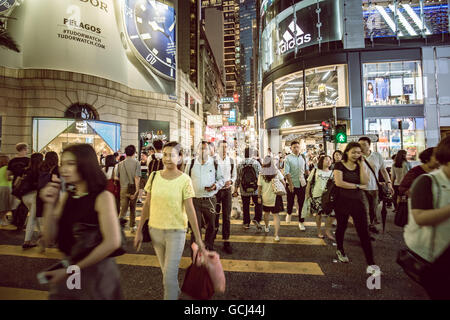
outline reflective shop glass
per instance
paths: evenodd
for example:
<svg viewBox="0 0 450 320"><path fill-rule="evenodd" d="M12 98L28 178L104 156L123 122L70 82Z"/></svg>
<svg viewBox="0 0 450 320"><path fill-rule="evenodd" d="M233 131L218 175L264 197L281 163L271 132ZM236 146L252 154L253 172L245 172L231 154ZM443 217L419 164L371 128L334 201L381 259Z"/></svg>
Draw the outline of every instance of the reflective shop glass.
<svg viewBox="0 0 450 320"><path fill-rule="evenodd" d="M50 118L33 118L33 152L40 152L45 153L49 151L54 151L60 154L64 148L71 144L80 143L84 143L91 144L94 148L97 154L101 154L105 151L111 154L120 150L121 138L121 129L120 124L100 121L88 120L60 119Z"/></svg>
<svg viewBox="0 0 450 320"><path fill-rule="evenodd" d="M407 151L407 159L410 161L419 161L418 155L426 149L425 140L424 118L389 118L385 119L365 119L365 129L367 134L379 134L379 140L375 145L375 150L381 153L384 159L388 160L400 150L403 149Z"/></svg>
<svg viewBox="0 0 450 320"><path fill-rule="evenodd" d="M363 70L364 100L366 106L387 105L418 104L423 104L423 85L421 63L418 61L402 61L398 62L374 63L363 64Z"/></svg>
<svg viewBox="0 0 450 320"><path fill-rule="evenodd" d="M418 37L439 34L449 33L448 25L449 21L448 10L449 7L447 1L410 0L406 1L375 1L363 0L363 15L365 34L366 38L396 37L397 33L399 37Z"/></svg>
<svg viewBox="0 0 450 320"><path fill-rule="evenodd" d="M275 115L304 110L305 104L305 92L306 94L306 109L339 107L348 105L348 86L347 65L333 65L303 70L283 77L274 81L275 89ZM306 82L304 82L303 75L305 71Z"/></svg>

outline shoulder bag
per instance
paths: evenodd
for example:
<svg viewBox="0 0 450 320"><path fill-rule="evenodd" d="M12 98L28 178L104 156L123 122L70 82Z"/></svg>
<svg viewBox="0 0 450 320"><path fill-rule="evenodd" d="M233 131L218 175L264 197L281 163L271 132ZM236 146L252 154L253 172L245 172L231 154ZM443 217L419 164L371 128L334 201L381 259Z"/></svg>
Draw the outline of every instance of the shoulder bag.
<svg viewBox="0 0 450 320"><path fill-rule="evenodd" d="M390 193L390 192L389 188L387 184L381 185L379 182L377 175L376 175L374 170L368 161L364 158L364 160L367 165L375 177L378 188L379 194L379 200L382 201L388 201L392 200L392 196ZM362 168L359 169L362 170Z"/></svg>
<svg viewBox="0 0 450 320"><path fill-rule="evenodd" d="M128 178L130 183L128 183L127 190L127 194L130 195L134 195L136 192L136 184L135 184L133 179L131 179L126 167L124 163L122 161L122 166L123 166Z"/></svg>
<svg viewBox="0 0 450 320"><path fill-rule="evenodd" d="M146 219L146 220L143 225L142 231L143 239L142 241L145 242L151 242L151 237L149 231L148 222L149 224L149 219ZM150 191L151 191L154 179L156 174L156 170L151 173L150 180ZM151 192L149 193L151 197Z"/></svg>
<svg viewBox="0 0 450 320"><path fill-rule="evenodd" d="M431 276L431 270L433 263L429 262L418 255L408 248L409 249L403 249L399 251L396 262L402 267L406 274L416 282L421 285L425 287L427 283L427 279ZM435 246L436 228L437 227L433 227L432 235L430 241L429 248L430 246L430 260L432 258ZM441 191L439 183L433 175L429 175L432 179L434 184L436 184L438 188L438 194L435 201L434 208L437 208L440 200L441 195Z"/></svg>
<svg viewBox="0 0 450 320"><path fill-rule="evenodd" d="M115 175L115 168L114 166L112 173L112 178L107 180L107 183L106 190L110 191L114 196L115 198L119 198L120 196L120 181L114 179Z"/></svg>
<svg viewBox="0 0 450 320"><path fill-rule="evenodd" d="M282 196L286 195L286 190L283 184L280 179L277 176L272 179L271 184L273 192L278 196Z"/></svg>

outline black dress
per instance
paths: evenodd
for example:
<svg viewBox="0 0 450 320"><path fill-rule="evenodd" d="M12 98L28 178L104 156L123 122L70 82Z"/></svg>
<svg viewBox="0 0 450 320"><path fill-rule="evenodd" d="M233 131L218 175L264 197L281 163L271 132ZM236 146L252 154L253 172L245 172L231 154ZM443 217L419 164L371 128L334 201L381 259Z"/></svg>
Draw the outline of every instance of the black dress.
<svg viewBox="0 0 450 320"><path fill-rule="evenodd" d="M66 281L62 281L54 286L50 286L50 291L49 298L52 300L111 300L122 299L122 295L120 283L120 275L118 267L113 258L106 258L96 264L81 270L81 290L76 289L70 290L67 288ZM75 244L75 239L73 235L73 227L75 223L99 224L98 214L95 210L95 202L97 195L88 195L77 198L70 194L68 198L61 217L58 224L58 233L57 240L59 249L69 258L72 248Z"/></svg>

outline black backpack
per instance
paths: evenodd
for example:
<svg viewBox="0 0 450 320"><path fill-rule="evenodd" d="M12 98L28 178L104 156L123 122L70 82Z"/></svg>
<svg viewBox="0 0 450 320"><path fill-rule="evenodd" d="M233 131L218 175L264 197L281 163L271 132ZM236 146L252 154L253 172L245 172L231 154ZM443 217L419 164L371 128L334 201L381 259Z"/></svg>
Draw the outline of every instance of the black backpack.
<svg viewBox="0 0 450 320"><path fill-rule="evenodd" d="M331 175L327 182L325 190L321 198L321 205L324 213L326 214L330 214L335 208L335 206L338 194L337 193L337 188Z"/></svg>
<svg viewBox="0 0 450 320"><path fill-rule="evenodd" d="M255 169L254 169L252 164L245 164L242 170L242 180L241 184L244 191L244 192L248 193L252 193L256 191L258 187L257 184L257 177Z"/></svg>

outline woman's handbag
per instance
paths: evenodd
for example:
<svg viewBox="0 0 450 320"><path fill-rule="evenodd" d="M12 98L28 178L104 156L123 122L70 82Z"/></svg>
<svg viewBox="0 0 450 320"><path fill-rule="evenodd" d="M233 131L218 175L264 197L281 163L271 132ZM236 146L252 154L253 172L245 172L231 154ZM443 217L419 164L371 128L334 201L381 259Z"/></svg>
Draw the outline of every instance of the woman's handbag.
<svg viewBox="0 0 450 320"><path fill-rule="evenodd" d="M193 261L186 271L186 272L181 291L193 298L199 300L209 300L213 296L214 292L214 286L206 266L199 261L199 256L198 252L194 252L193 257ZM194 245L193 248L194 251Z"/></svg>
<svg viewBox="0 0 450 320"><path fill-rule="evenodd" d="M408 223L408 205L407 198L406 196L402 196L398 205L397 212L395 215L394 222L396 226L403 227Z"/></svg>
<svg viewBox="0 0 450 320"><path fill-rule="evenodd" d="M84 258L89 255L89 253L103 241L103 237L100 230L100 226L97 224L75 223L72 229L75 242L74 246L72 248L70 256L70 261L74 263L78 262ZM120 218L119 221L121 232L121 246L108 257L114 257L122 255L126 253L126 238L124 230L127 220L123 218Z"/></svg>
<svg viewBox="0 0 450 320"><path fill-rule="evenodd" d="M272 186L272 188L273 192L277 195L282 196L286 195L286 190L282 182L277 178L273 178L271 182Z"/></svg>
<svg viewBox="0 0 450 320"><path fill-rule="evenodd" d="M151 238L148 225L149 219L147 219L144 223L142 230L143 240L141 241L146 242L151 242ZM156 173L156 171L155 171L151 173L150 180L150 190L151 191L153 183ZM150 196L151 196L151 192L150 192Z"/></svg>
<svg viewBox="0 0 450 320"><path fill-rule="evenodd" d="M118 199L120 196L120 181L115 179L114 180L115 174L115 168L113 168L112 177L111 179L107 180L107 183L106 190L110 191L114 196L114 197Z"/></svg>
<svg viewBox="0 0 450 320"><path fill-rule="evenodd" d="M12 195L17 196L15 197L20 198L31 191L33 189L31 180L29 176L25 173L24 172L21 176L17 177L12 188Z"/></svg>
<svg viewBox="0 0 450 320"><path fill-rule="evenodd" d="M204 264L206 267L211 278L213 285L215 293L225 293L226 284L225 275L220 261L220 257L217 252L211 251L206 250L206 255L198 254L198 245L194 242L191 246L194 255L198 256L199 255L201 259L197 259L197 266Z"/></svg>

